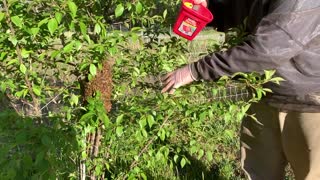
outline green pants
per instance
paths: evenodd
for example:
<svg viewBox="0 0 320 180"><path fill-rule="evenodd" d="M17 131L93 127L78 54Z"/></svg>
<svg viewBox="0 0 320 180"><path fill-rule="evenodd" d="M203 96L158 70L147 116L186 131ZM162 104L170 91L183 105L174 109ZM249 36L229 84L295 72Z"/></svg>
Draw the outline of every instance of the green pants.
<svg viewBox="0 0 320 180"><path fill-rule="evenodd" d="M305 113L289 111L283 111L269 106L263 103L259 104L254 104L248 112L256 115L257 121L254 120L247 116L243 121L241 129L241 166L250 180L280 180L284 179L284 169L289 162L293 170L296 180L320 180L320 113Z"/></svg>

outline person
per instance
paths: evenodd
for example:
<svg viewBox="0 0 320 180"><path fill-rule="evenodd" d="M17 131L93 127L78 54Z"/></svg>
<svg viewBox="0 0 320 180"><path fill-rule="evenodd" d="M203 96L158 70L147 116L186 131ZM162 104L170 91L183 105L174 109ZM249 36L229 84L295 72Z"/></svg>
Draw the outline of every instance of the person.
<svg viewBox="0 0 320 180"><path fill-rule="evenodd" d="M320 179L320 0L253 0L248 18L248 30L250 34L245 42L224 52L212 53L197 61L186 65L165 75L163 79L164 86L161 92L173 94L175 89L198 80L215 80L224 75L230 76L237 72L259 72L263 74L263 70L276 70L276 76L281 77L285 80L280 85L272 84L267 85L272 91L258 103L252 104L248 113L255 113L256 121L246 117L242 120L241 131L241 166L249 179L256 180L273 180L284 179L285 167L289 163L297 180L315 180ZM206 0L194 0L195 4L207 5Z"/></svg>

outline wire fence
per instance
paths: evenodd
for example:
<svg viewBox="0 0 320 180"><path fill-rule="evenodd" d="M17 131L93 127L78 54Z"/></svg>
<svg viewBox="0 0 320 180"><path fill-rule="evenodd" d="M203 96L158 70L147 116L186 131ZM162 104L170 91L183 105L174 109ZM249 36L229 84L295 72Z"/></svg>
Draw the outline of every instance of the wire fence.
<svg viewBox="0 0 320 180"><path fill-rule="evenodd" d="M208 85L208 89L204 90L205 95L201 98L197 97L189 97L193 103L197 104L201 104L206 102L221 101L248 101L252 96L252 90L248 89L245 84L237 82L233 82L223 87L218 87L213 85ZM211 28L206 28L199 33L195 39L191 41L187 41L187 48L189 52L186 55L189 62L195 61L208 54L208 52L214 50L214 46L223 44L225 40L225 33L218 32ZM171 27L169 27L169 35L165 35L161 34L158 38L159 41L163 40L168 39L172 36L180 37L178 35L174 34ZM129 29L122 27L124 26L120 24L118 24L113 28L122 31L126 31ZM140 36L147 41L148 37L143 35L143 32L141 32ZM155 81L155 78L151 81L157 82L161 84L158 76ZM139 93L135 92L135 96L139 96Z"/></svg>
<svg viewBox="0 0 320 180"><path fill-rule="evenodd" d="M187 41L187 42L186 46L189 53L186 55L189 62L191 62L197 60L202 56L208 54L209 51L214 49L214 46L225 43L225 33L216 31L212 28L207 27L202 30L195 38L195 39L191 41ZM130 27L127 26L122 23L115 23L110 26L110 31L116 30L125 32L130 31ZM161 34L157 37L159 42L163 40L169 39L171 37L176 37L181 38L173 32L173 29L171 25L168 29L169 34ZM143 31L141 31L139 35L144 41L148 41L149 37L145 35ZM135 47L134 43L132 46Z"/></svg>

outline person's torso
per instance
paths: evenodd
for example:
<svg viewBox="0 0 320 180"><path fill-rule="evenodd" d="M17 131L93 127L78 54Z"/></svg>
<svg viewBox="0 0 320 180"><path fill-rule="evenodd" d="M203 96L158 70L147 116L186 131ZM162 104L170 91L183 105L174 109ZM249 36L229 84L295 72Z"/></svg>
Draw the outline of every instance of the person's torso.
<svg viewBox="0 0 320 180"><path fill-rule="evenodd" d="M249 21L254 33L255 26L257 26L263 17L277 26L276 27L282 30L290 36L292 40L292 43L297 43L302 49L293 57L288 61L283 61L277 71L277 75L282 77L287 81L281 82L281 86L275 85L270 85L270 88L274 91L273 98L279 99L279 102L284 102L288 104L304 104L320 106L320 1L306 0L277 0L269 1L257 0L253 5ZM288 42L288 52L290 49L290 42ZM256 8L261 10L254 12ZM262 11L262 9L268 9L268 11ZM287 98L287 102L283 100ZM275 46L275 52L276 50L276 43ZM261 14L263 12L266 14Z"/></svg>

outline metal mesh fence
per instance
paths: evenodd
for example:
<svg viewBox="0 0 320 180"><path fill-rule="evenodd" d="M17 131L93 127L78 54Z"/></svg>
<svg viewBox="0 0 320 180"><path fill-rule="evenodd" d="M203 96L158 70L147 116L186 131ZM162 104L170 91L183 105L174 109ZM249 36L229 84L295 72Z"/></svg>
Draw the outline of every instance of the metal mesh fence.
<svg viewBox="0 0 320 180"><path fill-rule="evenodd" d="M252 91L245 86L247 85L237 82L232 82L225 86L218 86L211 83L204 82L202 83L207 83L202 90L202 94L196 94L191 97L184 97L195 103L205 103L209 101L245 101L249 100L252 96ZM210 50L214 50L215 46L218 46L224 43L225 39L225 33L215 31L211 28L206 28L192 41L186 41L187 48L189 52L186 56L189 62L195 61L208 54ZM145 83L148 87L148 85L155 86L155 90L156 89L160 91L162 87L160 77L150 77L150 76L140 82L141 83ZM163 40L168 39L172 36L178 36L173 33L171 26L169 29L170 35L161 35L158 37L159 41ZM121 24L114 24L113 29L124 31L129 30ZM132 96L140 96L142 90L133 90L133 92L128 92L129 97ZM144 37L143 32L141 32L140 36L147 41L149 37Z"/></svg>
<svg viewBox="0 0 320 180"><path fill-rule="evenodd" d="M222 102L226 102L226 101L230 102L247 101L251 99L253 94L253 90L247 87L246 84L234 81L227 82L225 85L218 85L217 83L204 81L186 88L181 90L189 92L181 92L184 94L189 94L187 96L180 97L187 100L193 104L202 104L208 102L212 102L217 101ZM163 87L161 80L161 76L149 76L139 82L142 87L148 87L154 89L155 92L159 92ZM143 96L144 89L135 89L126 95L127 97L134 96ZM191 87L196 86L197 91L192 95L189 91Z"/></svg>
<svg viewBox="0 0 320 180"><path fill-rule="evenodd" d="M202 104L202 103L218 101L219 102L224 102L228 101L229 102L248 101L252 96L252 91L247 87L243 84L239 83L231 83L225 86L217 86L208 84L205 84L205 88L203 91L203 95L196 98L191 98L194 102Z"/></svg>
<svg viewBox="0 0 320 180"><path fill-rule="evenodd" d="M224 43L225 39L225 33L216 31L212 28L205 28L197 35L193 41L190 41L186 42L186 46L189 52L186 56L189 61L193 61L198 60L201 55L204 55L208 53L208 49L211 49L216 45ZM130 26L129 28L122 23L115 23L110 26L110 31L117 30L125 32L130 31ZM158 41L169 39L171 36L180 37L174 33L173 32L172 27L168 27L168 29L169 35L160 34L158 37ZM141 31L139 35L145 42L149 42L149 37L144 35L143 31ZM135 47L134 43L131 47Z"/></svg>

